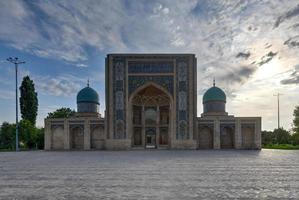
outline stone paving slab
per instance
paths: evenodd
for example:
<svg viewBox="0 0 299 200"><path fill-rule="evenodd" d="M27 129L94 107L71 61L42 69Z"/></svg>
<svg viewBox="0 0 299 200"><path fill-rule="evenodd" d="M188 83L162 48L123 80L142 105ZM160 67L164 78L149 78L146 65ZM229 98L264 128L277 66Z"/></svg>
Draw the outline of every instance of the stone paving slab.
<svg viewBox="0 0 299 200"><path fill-rule="evenodd" d="M245 199L299 199L299 151L285 150L264 150L260 151L232 150L182 151L166 150L138 150L134 151L95 151L47 152L43 151L25 152L0 152L0 199L120 199Z"/></svg>

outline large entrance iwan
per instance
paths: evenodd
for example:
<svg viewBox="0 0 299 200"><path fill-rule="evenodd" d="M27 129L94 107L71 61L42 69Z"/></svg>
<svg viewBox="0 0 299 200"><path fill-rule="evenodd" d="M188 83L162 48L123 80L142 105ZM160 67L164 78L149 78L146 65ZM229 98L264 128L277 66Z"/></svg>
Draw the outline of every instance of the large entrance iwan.
<svg viewBox="0 0 299 200"><path fill-rule="evenodd" d="M148 86L137 89L137 90L130 99L131 109L132 140L132 147L153 148L168 148L170 141L170 117L171 97L161 88L150 83Z"/></svg>

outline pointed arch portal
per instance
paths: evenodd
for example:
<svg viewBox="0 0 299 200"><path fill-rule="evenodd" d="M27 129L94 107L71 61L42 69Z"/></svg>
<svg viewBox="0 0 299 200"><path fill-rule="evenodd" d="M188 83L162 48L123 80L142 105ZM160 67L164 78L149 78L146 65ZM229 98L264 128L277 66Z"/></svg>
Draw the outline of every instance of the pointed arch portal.
<svg viewBox="0 0 299 200"><path fill-rule="evenodd" d="M131 109L131 121L132 133L131 138L133 147L155 148L164 147L168 147L170 140L171 135L170 133L171 115L172 97L164 88L154 83L150 82L136 89L131 95L129 101Z"/></svg>

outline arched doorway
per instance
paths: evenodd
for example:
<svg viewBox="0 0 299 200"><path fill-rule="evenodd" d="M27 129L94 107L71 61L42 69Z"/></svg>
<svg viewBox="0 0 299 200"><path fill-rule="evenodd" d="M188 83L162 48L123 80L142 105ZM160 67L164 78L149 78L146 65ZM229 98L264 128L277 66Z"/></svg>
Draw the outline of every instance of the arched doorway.
<svg viewBox="0 0 299 200"><path fill-rule="evenodd" d="M221 130L220 137L221 145L221 149L230 149L234 148L234 132L232 128L228 127L223 127Z"/></svg>
<svg viewBox="0 0 299 200"><path fill-rule="evenodd" d="M242 147L245 149L250 149L254 147L254 129L250 127L242 127Z"/></svg>
<svg viewBox="0 0 299 200"><path fill-rule="evenodd" d="M83 149L84 147L84 135L83 128L79 127L75 127L71 129L71 148L74 149Z"/></svg>
<svg viewBox="0 0 299 200"><path fill-rule="evenodd" d="M51 144L52 144L51 149L56 150L60 150L64 149L64 131L63 126L55 126L57 127L53 127L52 131Z"/></svg>
<svg viewBox="0 0 299 200"><path fill-rule="evenodd" d="M90 139L91 147L93 149L104 149L105 134L104 127L99 125L93 125L93 126L90 130L91 132L90 137L91 135Z"/></svg>
<svg viewBox="0 0 299 200"><path fill-rule="evenodd" d="M130 98L131 114L131 127L132 133L131 138L133 147L155 148L164 147L168 147L171 138L170 133L171 116L170 113L172 102L171 97L163 88L153 83L151 83L141 87L134 92Z"/></svg>
<svg viewBox="0 0 299 200"><path fill-rule="evenodd" d="M199 132L199 148L202 149L213 149L213 130L210 128L206 126L204 127L202 127Z"/></svg>

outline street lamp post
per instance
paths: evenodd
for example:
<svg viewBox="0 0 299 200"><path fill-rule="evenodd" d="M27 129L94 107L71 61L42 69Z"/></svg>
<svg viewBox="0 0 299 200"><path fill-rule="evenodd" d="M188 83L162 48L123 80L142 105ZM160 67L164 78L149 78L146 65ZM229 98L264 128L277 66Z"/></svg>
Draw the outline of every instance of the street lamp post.
<svg viewBox="0 0 299 200"><path fill-rule="evenodd" d="M284 94L278 93L273 95L277 97L277 109L278 107L277 111L278 119L277 117L278 121L278 123L277 121L278 125L278 130L280 127L280 103L279 99L280 101L280 96Z"/></svg>
<svg viewBox="0 0 299 200"><path fill-rule="evenodd" d="M25 62L26 61L21 61L16 57L14 58L10 57L6 60L14 64L15 66L15 80L16 92L15 90L16 94L16 151L19 151L19 143L18 134L19 136L18 131L19 127L18 120L18 65L20 64L24 64Z"/></svg>

